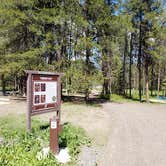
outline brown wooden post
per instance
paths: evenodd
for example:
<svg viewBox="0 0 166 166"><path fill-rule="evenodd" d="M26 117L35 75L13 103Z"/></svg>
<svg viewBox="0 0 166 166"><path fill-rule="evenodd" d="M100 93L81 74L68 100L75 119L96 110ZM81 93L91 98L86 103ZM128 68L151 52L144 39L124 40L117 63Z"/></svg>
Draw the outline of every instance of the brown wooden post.
<svg viewBox="0 0 166 166"><path fill-rule="evenodd" d="M61 133L62 129L62 125L60 124L60 120L61 119L57 118L57 125L58 131L58 135Z"/></svg>
<svg viewBox="0 0 166 166"><path fill-rule="evenodd" d="M58 135L61 130L60 121L61 116L60 118L61 112L60 114L61 108L61 79L59 75L58 80L58 103L59 107L57 111L57 119L58 131Z"/></svg>
<svg viewBox="0 0 166 166"><path fill-rule="evenodd" d="M50 119L50 150L54 155L58 153L59 151L58 136L58 126L56 117L52 117L54 118Z"/></svg>
<svg viewBox="0 0 166 166"><path fill-rule="evenodd" d="M59 108L58 106L59 115L58 118L60 118L61 102L61 80L60 75L57 79L58 83L57 87L58 85L58 92L57 97L58 95L58 102L57 100L58 103Z"/></svg>
<svg viewBox="0 0 166 166"><path fill-rule="evenodd" d="M27 115L27 131L29 131L30 133L31 127L31 111L32 107L31 109L32 103L32 94L31 90L32 86L32 80L31 82L32 78L32 74L28 74L27 85L27 108L28 106L27 110L28 108Z"/></svg>

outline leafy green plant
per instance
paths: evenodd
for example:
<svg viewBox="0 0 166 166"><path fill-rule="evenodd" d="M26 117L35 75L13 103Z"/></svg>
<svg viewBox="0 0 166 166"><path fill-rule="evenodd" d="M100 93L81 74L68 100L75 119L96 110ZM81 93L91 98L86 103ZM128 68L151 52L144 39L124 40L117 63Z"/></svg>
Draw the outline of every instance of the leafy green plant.
<svg viewBox="0 0 166 166"><path fill-rule="evenodd" d="M17 118L9 117L7 118L1 118L0 121L0 135L5 139L4 143L0 145L0 166L13 166L17 165L32 166L50 166L54 165L55 166L59 166L60 165L56 160L54 156L50 153L47 157L43 158L40 161L37 157L37 153L41 151L43 147L48 147L49 145L49 125L46 123L41 122L36 120L33 120L33 127L31 133L27 133L23 124L25 124L25 120L22 120L22 117ZM75 157L77 153L78 155L79 149L79 147L83 144L87 144L91 141L87 138L83 129L75 127L70 124L65 124L63 128L63 130L59 138L60 145L66 146L69 148L71 155L73 159L68 165L75 162Z"/></svg>
<svg viewBox="0 0 166 166"><path fill-rule="evenodd" d="M89 138L86 137L85 131L81 128L76 127L70 124L71 123L66 123L63 128L63 130L59 138L59 142L61 147L68 147L70 151L70 153L72 156L73 157L77 155L80 151L80 146L83 145L90 145L91 142Z"/></svg>

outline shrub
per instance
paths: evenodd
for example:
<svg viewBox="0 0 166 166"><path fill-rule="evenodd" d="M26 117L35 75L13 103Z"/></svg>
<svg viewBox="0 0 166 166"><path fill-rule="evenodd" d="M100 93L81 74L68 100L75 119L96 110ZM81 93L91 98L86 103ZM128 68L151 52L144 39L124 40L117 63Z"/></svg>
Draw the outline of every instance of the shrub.
<svg viewBox="0 0 166 166"><path fill-rule="evenodd" d="M5 138L4 139L4 143L0 145L0 166L6 166L4 165L11 166L22 166L20 165L29 166L50 166L54 165L55 166L59 166L55 158L52 154L49 154L48 157L41 159L43 160L38 160L37 157L37 153L41 151L43 147L48 147L49 145L49 127L47 123L44 124L38 121L34 120L33 121L33 126L32 131L33 132L29 133L26 132L24 127L17 126L17 123L20 123L19 120L10 118L6 119L1 119L0 122L0 135ZM79 147L83 144L87 144L91 141L87 138L83 129L75 127L70 124L65 124L62 132L59 138L60 145L67 146L73 158L72 162L76 162L74 160L76 155L79 151ZM12 124L14 120L16 125L12 125ZM21 122L25 124L25 120Z"/></svg>

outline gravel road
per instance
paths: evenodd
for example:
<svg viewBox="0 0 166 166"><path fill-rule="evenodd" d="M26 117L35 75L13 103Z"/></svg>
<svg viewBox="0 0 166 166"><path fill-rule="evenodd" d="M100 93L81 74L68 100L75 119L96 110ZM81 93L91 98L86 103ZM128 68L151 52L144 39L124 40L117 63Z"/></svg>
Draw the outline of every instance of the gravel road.
<svg viewBox="0 0 166 166"><path fill-rule="evenodd" d="M130 103L120 104L112 103L108 103L104 105L104 111L108 112L110 119L111 130L108 143L105 146L104 154L101 158L99 165L102 166L166 166L166 105L146 104Z"/></svg>

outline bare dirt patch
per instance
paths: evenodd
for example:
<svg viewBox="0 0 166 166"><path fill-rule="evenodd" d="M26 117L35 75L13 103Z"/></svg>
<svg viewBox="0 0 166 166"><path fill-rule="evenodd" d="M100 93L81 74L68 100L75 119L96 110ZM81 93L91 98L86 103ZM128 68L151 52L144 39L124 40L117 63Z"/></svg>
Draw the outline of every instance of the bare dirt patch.
<svg viewBox="0 0 166 166"><path fill-rule="evenodd" d="M62 123L69 122L70 122L75 125L79 126L85 129L88 134L92 139L95 144L100 145L100 146L105 144L108 140L109 126L109 116L107 116L107 113L103 111L102 107L95 107L91 106L74 104L75 105L68 103L62 105L62 115L61 117ZM52 117L53 113L49 113L51 114L43 115L45 114L38 116L43 120L48 120L51 115Z"/></svg>
<svg viewBox="0 0 166 166"><path fill-rule="evenodd" d="M23 100L15 100L14 98L6 97L2 97L9 100L4 101L4 100L2 101L1 99L0 104L0 117L11 115L25 114L27 106L26 107L26 103L25 99Z"/></svg>

